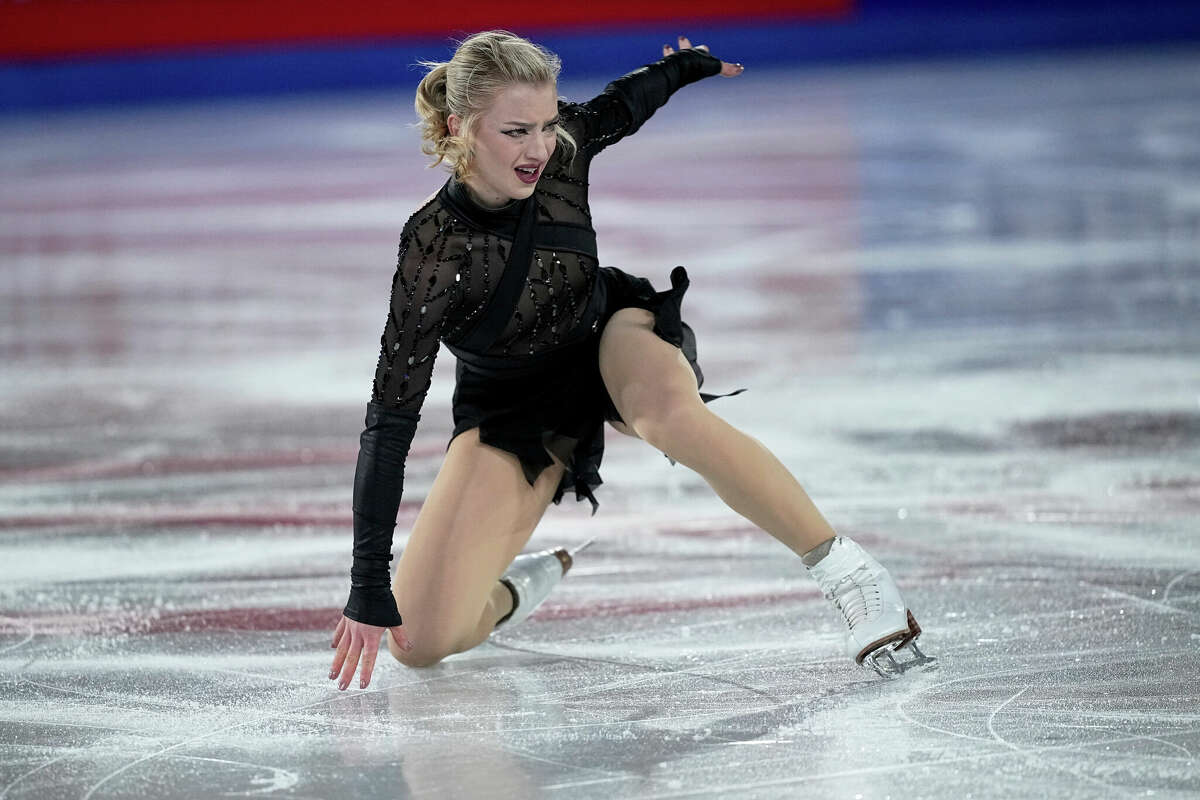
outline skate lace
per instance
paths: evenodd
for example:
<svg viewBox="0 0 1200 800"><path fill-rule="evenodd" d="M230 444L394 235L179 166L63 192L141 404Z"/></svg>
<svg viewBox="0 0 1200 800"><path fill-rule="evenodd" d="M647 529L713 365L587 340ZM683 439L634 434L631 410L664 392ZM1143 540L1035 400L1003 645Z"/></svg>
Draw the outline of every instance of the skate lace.
<svg viewBox="0 0 1200 800"><path fill-rule="evenodd" d="M851 630L860 623L876 617L882 610L882 597L874 578L874 574L864 567L858 567L834 586L827 596L842 614Z"/></svg>

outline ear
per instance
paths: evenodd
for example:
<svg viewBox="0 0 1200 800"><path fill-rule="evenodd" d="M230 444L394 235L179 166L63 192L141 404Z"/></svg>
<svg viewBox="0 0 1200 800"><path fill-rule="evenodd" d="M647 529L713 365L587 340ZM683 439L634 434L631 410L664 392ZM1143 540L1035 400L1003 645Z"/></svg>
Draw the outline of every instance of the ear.
<svg viewBox="0 0 1200 800"><path fill-rule="evenodd" d="M461 119L455 114L451 113L447 118L447 126L451 135L456 137L460 135Z"/></svg>

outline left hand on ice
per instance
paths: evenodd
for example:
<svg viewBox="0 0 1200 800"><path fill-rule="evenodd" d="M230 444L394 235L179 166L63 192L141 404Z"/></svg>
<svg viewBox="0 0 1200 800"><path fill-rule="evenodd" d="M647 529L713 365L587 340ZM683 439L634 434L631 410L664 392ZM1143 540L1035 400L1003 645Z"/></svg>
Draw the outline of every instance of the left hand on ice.
<svg viewBox="0 0 1200 800"><path fill-rule="evenodd" d="M402 625L389 628L365 624L348 618L343 615L337 624L331 645L336 651L329 675L330 680L338 679L338 690L345 690L349 685L357 668L360 672L359 687L365 689L370 683L382 637L390 631L399 646L406 650L411 649L411 644L407 638Z"/></svg>
<svg viewBox="0 0 1200 800"><path fill-rule="evenodd" d="M720 75L727 77L734 77L741 74L745 68L739 63L730 63L722 61L722 65ZM678 36L679 49L686 49L692 47L689 39L684 36ZM675 50L668 44L663 44L663 56L672 54ZM705 45L699 45L694 48L708 53L708 47Z"/></svg>

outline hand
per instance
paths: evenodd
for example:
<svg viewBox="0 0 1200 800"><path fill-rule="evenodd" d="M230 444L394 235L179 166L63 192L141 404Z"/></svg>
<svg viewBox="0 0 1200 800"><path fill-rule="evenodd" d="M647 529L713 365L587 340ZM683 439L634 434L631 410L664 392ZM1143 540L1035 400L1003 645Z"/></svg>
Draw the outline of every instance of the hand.
<svg viewBox="0 0 1200 800"><path fill-rule="evenodd" d="M412 646L401 626L387 628L365 624L348 618L343 615L336 626L331 647L337 649L329 676L331 680L339 676L338 689L346 690L362 658L359 688L366 688L370 683L381 639L385 631L390 630L398 645L405 650L411 650Z"/></svg>
<svg viewBox="0 0 1200 800"><path fill-rule="evenodd" d="M726 77L734 77L741 74L745 68L739 63L729 63L722 61L721 70L719 74ZM693 47L688 38L684 36L678 36L679 49L685 49ZM663 44L663 56L672 54L675 50L668 44ZM694 48L708 53L708 47L705 45L699 45Z"/></svg>

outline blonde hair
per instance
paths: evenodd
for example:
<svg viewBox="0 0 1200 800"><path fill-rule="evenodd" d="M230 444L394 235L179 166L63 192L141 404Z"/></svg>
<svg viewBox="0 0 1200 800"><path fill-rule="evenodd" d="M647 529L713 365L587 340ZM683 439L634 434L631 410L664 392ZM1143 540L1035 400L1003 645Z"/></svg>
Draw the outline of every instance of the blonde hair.
<svg viewBox="0 0 1200 800"><path fill-rule="evenodd" d="M562 62L558 56L541 46L506 30L490 30L474 34L460 42L449 62L419 61L428 70L417 87L414 104L422 129L421 152L437 158L428 166L433 167L444 161L461 182L471 176L474 157L473 142L478 119L488 108L498 92L513 84L556 85ZM576 150L576 140L560 125L555 127L558 143L572 159ZM462 119L459 136L450 134L447 119L452 112Z"/></svg>

